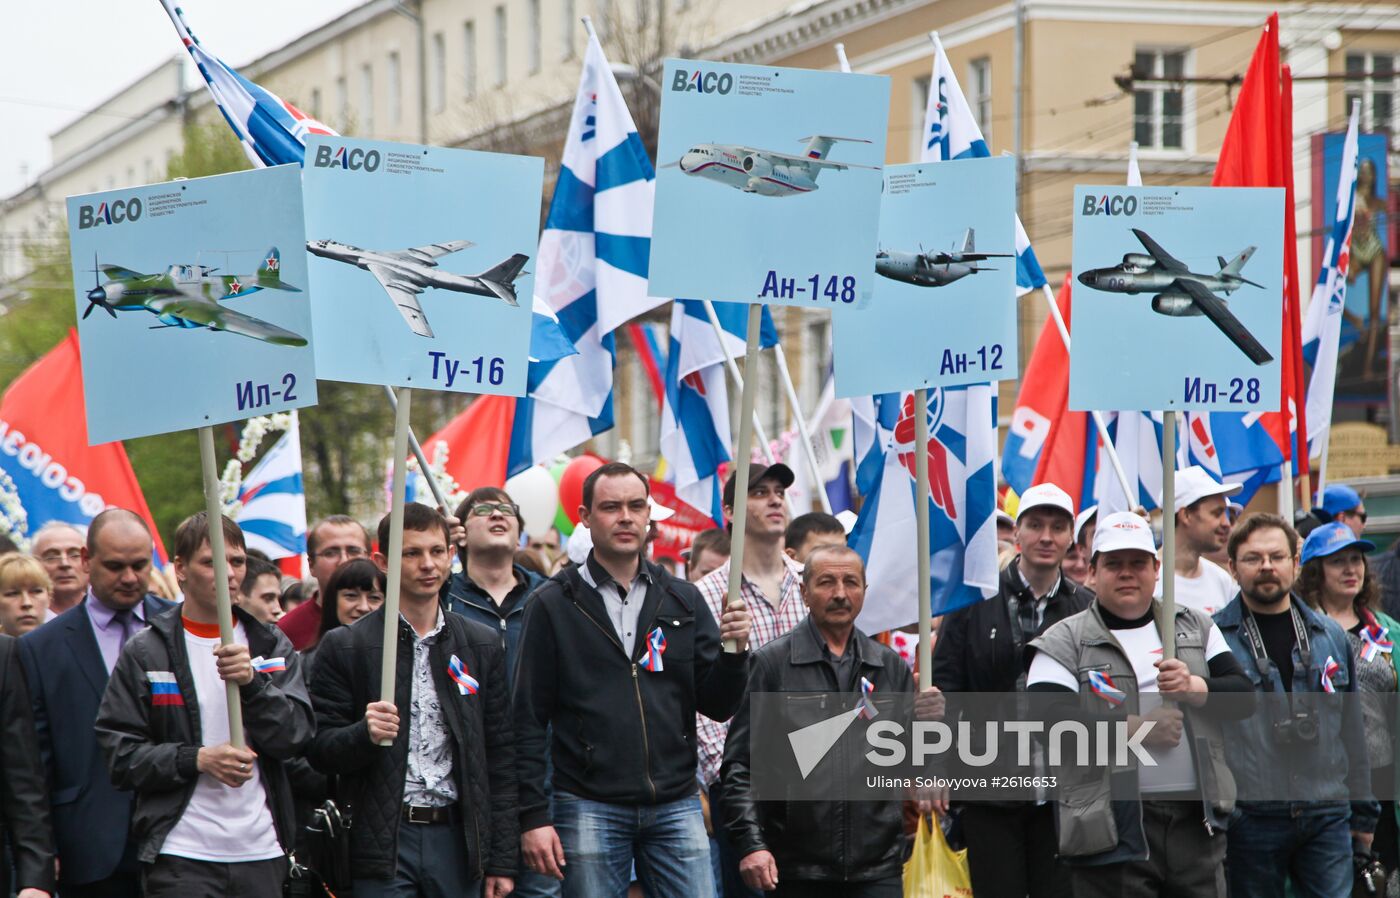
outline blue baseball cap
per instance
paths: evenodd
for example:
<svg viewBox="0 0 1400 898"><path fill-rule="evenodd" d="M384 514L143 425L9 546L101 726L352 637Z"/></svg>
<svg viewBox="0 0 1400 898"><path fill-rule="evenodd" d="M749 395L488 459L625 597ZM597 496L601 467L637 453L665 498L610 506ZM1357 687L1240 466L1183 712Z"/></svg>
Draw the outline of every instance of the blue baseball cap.
<svg viewBox="0 0 1400 898"><path fill-rule="evenodd" d="M1325 518L1330 521L1343 512L1349 511L1363 505L1362 498L1356 490L1344 484L1331 484L1325 488L1320 499L1319 506L1315 511L1320 510Z"/></svg>
<svg viewBox="0 0 1400 898"><path fill-rule="evenodd" d="M1348 548L1355 547L1360 548L1364 553L1375 550L1375 544L1367 540L1357 537L1348 526L1339 522L1334 522L1319 526L1311 532L1305 541L1302 550L1302 562L1307 563L1313 559L1328 556Z"/></svg>

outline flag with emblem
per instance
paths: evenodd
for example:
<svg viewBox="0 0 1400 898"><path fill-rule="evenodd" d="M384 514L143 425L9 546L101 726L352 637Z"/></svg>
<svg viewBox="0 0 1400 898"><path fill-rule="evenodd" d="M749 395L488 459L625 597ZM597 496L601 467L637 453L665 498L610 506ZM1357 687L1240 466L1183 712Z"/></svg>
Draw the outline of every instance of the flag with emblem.
<svg viewBox="0 0 1400 898"><path fill-rule="evenodd" d="M555 188L539 246L536 291L554 311L576 354L560 359L530 364L528 397L516 401L508 467L511 475L545 461L613 427L614 329L666 300L648 296L647 283L655 173L597 37L590 36Z"/></svg>
<svg viewBox="0 0 1400 898"><path fill-rule="evenodd" d="M991 156L990 150L940 41L935 33L933 37L935 49L927 104L924 117L921 162ZM1015 224L1016 278L1018 295L1044 287L1047 281L1018 215Z"/></svg>
<svg viewBox="0 0 1400 898"><path fill-rule="evenodd" d="M1335 215L1327 240L1323 260L1302 328L1303 354L1312 367L1307 390L1306 413L1308 449L1311 456L1320 456L1330 427L1347 283L1359 158L1358 145L1359 104L1354 103L1342 153L1335 202Z"/></svg>
<svg viewBox="0 0 1400 898"><path fill-rule="evenodd" d="M272 560L299 559L306 550L307 520L301 451L296 413L292 412L292 425L243 479L238 495L239 508L232 516L242 529L249 547L263 551Z"/></svg>
<svg viewBox="0 0 1400 898"><path fill-rule="evenodd" d="M1242 491L1231 500L1245 506L1263 485L1280 481L1283 456L1272 434L1262 421L1263 413L1256 411L1251 413L1186 412L1179 415L1181 434L1178 444L1178 469L1200 464L1216 481L1240 482L1243 486Z"/></svg>
<svg viewBox="0 0 1400 898"><path fill-rule="evenodd" d="M713 305L721 325L717 334L701 301L679 300L673 303L664 387L660 442L661 453L666 460L679 499L723 525L719 465L730 460L731 432L724 343L735 358L742 358L746 349L747 306L723 302ZM764 307L759 344L763 348L775 346L779 338L768 308Z"/></svg>
<svg viewBox="0 0 1400 898"><path fill-rule="evenodd" d="M918 601L914 451L927 451L929 474L929 544L932 614L937 617L997 593L999 571L996 563L995 410L989 385L972 385L929 390L928 401L930 439L926 447L915 447L914 394L904 394L898 415L885 445L880 478L866 498L848 543L865 559L868 589L860 626L871 633L899 627L918 621Z"/></svg>

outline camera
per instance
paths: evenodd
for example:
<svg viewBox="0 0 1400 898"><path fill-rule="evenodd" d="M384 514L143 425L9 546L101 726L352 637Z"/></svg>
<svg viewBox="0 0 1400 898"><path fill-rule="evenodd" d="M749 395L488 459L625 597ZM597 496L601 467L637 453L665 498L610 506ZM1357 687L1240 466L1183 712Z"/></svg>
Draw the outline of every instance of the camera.
<svg viewBox="0 0 1400 898"><path fill-rule="evenodd" d="M1310 712L1302 710L1292 710L1286 720L1273 722L1273 736L1280 745L1302 745L1316 743L1318 736L1318 723Z"/></svg>

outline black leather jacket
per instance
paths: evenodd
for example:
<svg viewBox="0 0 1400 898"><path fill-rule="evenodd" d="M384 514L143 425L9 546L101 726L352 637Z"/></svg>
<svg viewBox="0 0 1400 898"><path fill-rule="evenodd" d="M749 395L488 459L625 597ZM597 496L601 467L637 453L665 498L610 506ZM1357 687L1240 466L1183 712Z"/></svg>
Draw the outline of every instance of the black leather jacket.
<svg viewBox="0 0 1400 898"><path fill-rule="evenodd" d="M46 781L35 732L33 716L16 640L0 634L0 845L8 837L15 860L16 873L15 884L19 890L34 888L50 892L54 889L54 846ZM8 889L11 879L4 853L0 853L0 889Z"/></svg>
<svg viewBox="0 0 1400 898"><path fill-rule="evenodd" d="M913 693L912 672L896 652L855 630L846 651L856 651L852 682L838 685L833 667L824 659L819 633L810 618L759 649L754 656L748 692L729 729L719 783L719 804L727 832L740 858L761 849L773 853L781 882L816 880L827 882L868 881L900 875L909 850L900 800L822 801L755 801L751 793L752 771L750 754L750 696L755 693L793 692L804 693L857 691L861 676L870 680L877 694Z"/></svg>
<svg viewBox="0 0 1400 898"><path fill-rule="evenodd" d="M310 688L319 728L307 754L315 768L338 777L338 797L348 802L355 819L351 829L352 871L355 878L392 879L396 874L398 838L409 751L409 713L413 685L414 635L406 621L399 620L395 697L401 723L395 743L386 750L372 743L364 715L367 704L378 700L383 649L384 612L382 607L352 624L330 631L319 644ZM510 718L503 650L497 632L446 611L444 628L429 649L431 671L453 748L453 766L464 838L463 851L471 877L515 876L518 850L517 805L513 726ZM464 695L449 677L450 659L456 655L479 685L478 693Z"/></svg>

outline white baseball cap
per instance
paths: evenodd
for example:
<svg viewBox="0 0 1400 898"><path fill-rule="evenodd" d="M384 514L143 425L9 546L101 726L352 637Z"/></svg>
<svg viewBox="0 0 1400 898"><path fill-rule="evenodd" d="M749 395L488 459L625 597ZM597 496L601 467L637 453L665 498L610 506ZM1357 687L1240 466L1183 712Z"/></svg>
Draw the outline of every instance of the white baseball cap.
<svg viewBox="0 0 1400 898"><path fill-rule="evenodd" d="M1216 481L1202 466L1194 465L1175 472L1175 508L1180 510L1204 498L1215 495L1232 496L1242 492L1243 485L1238 483L1223 483Z"/></svg>
<svg viewBox="0 0 1400 898"><path fill-rule="evenodd" d="M1075 521L1074 539L1077 543L1080 540L1081 534L1084 528L1090 520L1094 519L1098 511L1098 505L1093 505L1081 511Z"/></svg>
<svg viewBox="0 0 1400 898"><path fill-rule="evenodd" d="M1042 483L1028 488L1020 498L1016 517L1017 523L1030 509L1038 507L1050 507L1062 510L1073 520L1075 516L1074 503L1068 493L1053 483Z"/></svg>
<svg viewBox="0 0 1400 898"><path fill-rule="evenodd" d="M1140 550L1156 556L1157 552L1151 525L1141 516L1132 512L1115 512L1104 517L1098 524L1095 534L1091 554L1124 550Z"/></svg>

